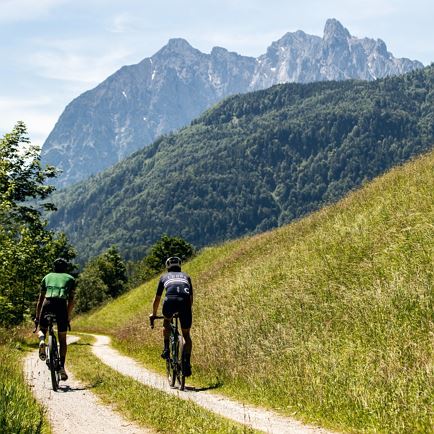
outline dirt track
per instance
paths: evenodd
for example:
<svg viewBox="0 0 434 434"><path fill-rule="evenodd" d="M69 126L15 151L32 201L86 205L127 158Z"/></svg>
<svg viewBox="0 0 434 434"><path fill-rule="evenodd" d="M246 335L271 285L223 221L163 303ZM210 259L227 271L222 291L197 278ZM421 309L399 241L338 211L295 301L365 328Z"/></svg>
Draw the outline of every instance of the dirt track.
<svg viewBox="0 0 434 434"><path fill-rule="evenodd" d="M140 427L128 421L105 405L101 403L91 390L78 381L68 372L69 378L66 383L62 383L58 392L53 392L48 369L45 363L40 361L36 350L25 358L24 367L26 378L38 400L46 407L48 417L54 433L86 434L90 433L125 434L152 433L152 431ZM186 387L186 391L182 392L176 389L171 389L165 377L148 370L131 358L122 355L110 346L110 338L106 336L94 335L96 341L92 348L94 353L101 361L122 374L129 376L146 385L177 396L182 399L189 400L215 413L237 422L267 433L286 434L328 434L329 432L317 427L307 426L294 420L269 411L240 403L209 391ZM68 343L79 340L73 336Z"/></svg>
<svg viewBox="0 0 434 434"><path fill-rule="evenodd" d="M92 348L95 355L112 368L125 375L129 376L142 383L175 395L182 399L190 400L207 409L237 422L247 425L255 429L269 433L284 434L324 434L329 432L319 428L304 425L299 422L289 418L283 417L272 412L239 403L229 399L223 396L205 391L199 391L193 388L188 388L183 392L170 388L165 377L154 373L146 369L131 358L122 355L117 351L110 347L110 337L98 335L93 335L96 341Z"/></svg>
<svg viewBox="0 0 434 434"><path fill-rule="evenodd" d="M24 368L25 376L35 396L47 409L47 415L54 433L89 434L96 434L100 433L109 434L134 434L151 433L152 431L141 428L122 418L119 414L114 412L107 406L102 404L92 392L78 381L68 372L69 378L66 383L61 383L58 392L52 391L49 371L45 363L39 360L37 350L28 355L24 361ZM69 339L70 343L74 339Z"/></svg>

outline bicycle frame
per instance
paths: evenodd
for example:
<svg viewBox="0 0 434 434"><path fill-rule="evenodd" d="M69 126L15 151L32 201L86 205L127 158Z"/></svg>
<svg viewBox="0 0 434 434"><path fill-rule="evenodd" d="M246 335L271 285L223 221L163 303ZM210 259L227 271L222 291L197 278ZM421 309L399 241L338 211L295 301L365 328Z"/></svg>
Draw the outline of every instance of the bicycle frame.
<svg viewBox="0 0 434 434"><path fill-rule="evenodd" d="M172 388L175 387L175 383L178 382L181 391L185 389L185 378L182 372L182 354L184 342L182 335L179 333L178 322L179 319L177 314L175 314L170 321L170 327L169 348L170 354L169 359L166 360L166 368L169 384ZM150 318L151 328L154 328L154 319L165 319L164 316L158 316Z"/></svg>
<svg viewBox="0 0 434 434"><path fill-rule="evenodd" d="M57 391L59 385L60 377L60 360L59 351L57 343L57 339L55 334L53 326L56 318L54 314L47 314L46 317L48 321L48 345L46 348L46 361L47 365L50 370L52 386L54 391Z"/></svg>

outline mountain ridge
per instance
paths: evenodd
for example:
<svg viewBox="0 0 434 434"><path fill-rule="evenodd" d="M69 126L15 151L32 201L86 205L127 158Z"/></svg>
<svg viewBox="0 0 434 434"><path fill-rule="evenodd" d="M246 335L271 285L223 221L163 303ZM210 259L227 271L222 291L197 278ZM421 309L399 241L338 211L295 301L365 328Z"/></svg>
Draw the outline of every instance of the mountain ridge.
<svg viewBox="0 0 434 434"><path fill-rule="evenodd" d="M149 144L159 136L184 126L206 109L228 96L269 87L277 83L290 82L306 82L355 78L371 80L386 75L401 74L423 66L420 62L393 58L382 40L354 38L337 20L331 19L326 22L323 38L309 35L301 31L287 33L268 48L266 53L256 58L241 55L221 47L214 47L209 54L203 53L181 38L173 38L154 55L136 64L122 67L93 89L84 93L68 104L42 148L42 161L60 168L64 172L55 183L60 187L79 181L112 165L139 149Z"/></svg>

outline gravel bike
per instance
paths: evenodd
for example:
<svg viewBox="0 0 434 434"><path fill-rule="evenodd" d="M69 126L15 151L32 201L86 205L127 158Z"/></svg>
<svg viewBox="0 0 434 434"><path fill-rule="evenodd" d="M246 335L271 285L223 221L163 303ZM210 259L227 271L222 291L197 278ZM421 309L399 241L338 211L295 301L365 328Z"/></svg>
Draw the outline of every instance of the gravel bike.
<svg viewBox="0 0 434 434"><path fill-rule="evenodd" d="M185 377L182 370L182 357L184 342L184 340L178 329L178 316L176 313L170 321L169 355L169 357L166 361L166 371L170 387L174 388L177 382L181 391L185 390ZM150 322L151 328L154 328L154 319L164 319L164 316L150 316Z"/></svg>
<svg viewBox="0 0 434 434"><path fill-rule="evenodd" d="M45 317L48 323L48 345L45 346L45 360L50 372L52 387L54 391L58 390L60 378L60 372L61 366L59 350L56 336L54 330L54 324L56 321L56 316L52 313L48 313ZM36 327L34 331L36 331Z"/></svg>

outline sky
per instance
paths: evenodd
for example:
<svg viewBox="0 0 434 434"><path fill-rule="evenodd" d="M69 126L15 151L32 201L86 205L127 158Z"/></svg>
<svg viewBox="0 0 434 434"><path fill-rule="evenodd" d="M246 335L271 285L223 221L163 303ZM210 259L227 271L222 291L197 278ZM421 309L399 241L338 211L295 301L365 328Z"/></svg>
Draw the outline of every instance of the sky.
<svg viewBox="0 0 434 434"><path fill-rule="evenodd" d="M327 18L337 18L355 37L381 38L395 57L407 57L427 65L434 61L434 0L297 0L152 0L0 0L0 137L11 130L18 120L26 122L32 143L42 146L67 104L82 93L93 88L124 65L137 63L158 51L170 38L181 37L203 52L209 53L214 46L220 46L243 55L256 57L266 52L267 47L286 33L301 30L321 37Z"/></svg>

